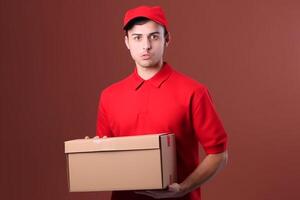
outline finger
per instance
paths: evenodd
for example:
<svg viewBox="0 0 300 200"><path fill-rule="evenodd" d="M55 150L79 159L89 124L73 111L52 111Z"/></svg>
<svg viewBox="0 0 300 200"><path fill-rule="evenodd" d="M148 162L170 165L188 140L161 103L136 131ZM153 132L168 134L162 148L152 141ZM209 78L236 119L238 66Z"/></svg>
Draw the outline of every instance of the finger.
<svg viewBox="0 0 300 200"><path fill-rule="evenodd" d="M92 138L94 139L99 139L99 136L95 136L95 137Z"/></svg>
<svg viewBox="0 0 300 200"><path fill-rule="evenodd" d="M177 193L176 192L166 191L158 191L148 190L146 191L139 191L135 192L135 193L143 195L149 196L156 199L171 198L175 198Z"/></svg>
<svg viewBox="0 0 300 200"><path fill-rule="evenodd" d="M89 139L89 136L85 136L84 140L85 139Z"/></svg>
<svg viewBox="0 0 300 200"><path fill-rule="evenodd" d="M176 192L180 191L180 185L178 183L174 183L170 185L169 184L168 189L169 191Z"/></svg>

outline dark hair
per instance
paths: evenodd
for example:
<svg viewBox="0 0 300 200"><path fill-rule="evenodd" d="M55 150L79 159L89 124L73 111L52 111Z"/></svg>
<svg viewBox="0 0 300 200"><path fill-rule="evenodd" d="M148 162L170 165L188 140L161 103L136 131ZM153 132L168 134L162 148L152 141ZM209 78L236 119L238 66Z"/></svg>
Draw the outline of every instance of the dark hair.
<svg viewBox="0 0 300 200"><path fill-rule="evenodd" d="M124 28L124 30L127 37L128 35L128 31L134 27L136 25L142 25L148 22L148 21L152 21L148 18L144 17L139 17L135 18L128 22ZM167 36L168 33L165 27L163 25L164 31L164 36Z"/></svg>

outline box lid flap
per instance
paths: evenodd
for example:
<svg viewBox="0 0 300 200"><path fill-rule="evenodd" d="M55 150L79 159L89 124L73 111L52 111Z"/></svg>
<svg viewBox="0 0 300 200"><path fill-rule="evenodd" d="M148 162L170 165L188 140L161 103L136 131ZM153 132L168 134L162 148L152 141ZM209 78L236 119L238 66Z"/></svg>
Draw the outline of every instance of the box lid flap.
<svg viewBox="0 0 300 200"><path fill-rule="evenodd" d="M79 139L67 141L65 141L65 153L74 153L85 152L106 151L112 151L129 150L156 149L160 148L159 136L167 134L169 133L161 133L159 134L152 134L132 136L113 137L92 139Z"/></svg>

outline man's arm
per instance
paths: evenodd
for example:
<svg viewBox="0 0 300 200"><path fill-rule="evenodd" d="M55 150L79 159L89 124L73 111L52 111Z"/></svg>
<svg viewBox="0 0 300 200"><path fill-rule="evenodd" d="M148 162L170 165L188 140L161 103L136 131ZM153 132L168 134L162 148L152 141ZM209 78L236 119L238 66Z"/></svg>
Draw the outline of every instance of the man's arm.
<svg viewBox="0 0 300 200"><path fill-rule="evenodd" d="M228 154L226 150L225 152L217 154L208 154L204 159L198 166L183 182L179 184L181 190L186 192L187 193L188 193L199 187L203 184L209 180L215 175L217 174L217 172L224 168L227 163L228 158Z"/></svg>
<svg viewBox="0 0 300 200"><path fill-rule="evenodd" d="M165 191L149 191L137 192L135 193L147 195L157 199L164 198L172 198L181 197L187 194L200 186L209 180L215 175L223 168L224 168L227 162L228 156L228 155L227 151L224 152L216 154L208 154L192 173L181 183L180 184L176 183L174 183L169 186L169 190Z"/></svg>

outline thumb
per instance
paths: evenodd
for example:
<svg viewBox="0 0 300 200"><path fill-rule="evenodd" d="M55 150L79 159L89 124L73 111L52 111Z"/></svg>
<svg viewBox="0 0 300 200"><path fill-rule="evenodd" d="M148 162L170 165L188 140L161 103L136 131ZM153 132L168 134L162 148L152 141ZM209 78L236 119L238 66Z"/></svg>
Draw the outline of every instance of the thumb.
<svg viewBox="0 0 300 200"><path fill-rule="evenodd" d="M178 183L174 183L170 185L169 184L168 189L169 191L176 192L180 191L180 185Z"/></svg>

